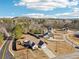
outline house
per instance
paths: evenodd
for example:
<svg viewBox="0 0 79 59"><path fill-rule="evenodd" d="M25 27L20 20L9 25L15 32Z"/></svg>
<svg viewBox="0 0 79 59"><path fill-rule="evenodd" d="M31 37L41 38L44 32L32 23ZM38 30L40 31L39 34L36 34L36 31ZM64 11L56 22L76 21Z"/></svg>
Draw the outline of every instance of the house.
<svg viewBox="0 0 79 59"><path fill-rule="evenodd" d="M25 40L23 43L25 47L32 49L36 49L37 47L37 45L33 42L29 40Z"/></svg>

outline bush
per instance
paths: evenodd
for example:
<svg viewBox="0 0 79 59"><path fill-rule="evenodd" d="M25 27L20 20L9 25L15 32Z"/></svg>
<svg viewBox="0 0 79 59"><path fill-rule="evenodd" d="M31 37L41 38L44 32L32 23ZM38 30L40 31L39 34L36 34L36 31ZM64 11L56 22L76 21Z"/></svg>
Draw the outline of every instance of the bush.
<svg viewBox="0 0 79 59"><path fill-rule="evenodd" d="M33 29L32 28L31 33L36 34L41 34L42 32L42 30L38 29Z"/></svg>

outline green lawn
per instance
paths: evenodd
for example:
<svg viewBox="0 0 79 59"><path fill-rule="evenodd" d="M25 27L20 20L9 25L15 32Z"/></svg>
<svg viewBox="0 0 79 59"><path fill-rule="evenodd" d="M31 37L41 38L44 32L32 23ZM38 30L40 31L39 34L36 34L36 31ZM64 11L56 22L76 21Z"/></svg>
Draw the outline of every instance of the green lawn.
<svg viewBox="0 0 79 59"><path fill-rule="evenodd" d="M3 42L3 34L0 33L0 44L4 43Z"/></svg>

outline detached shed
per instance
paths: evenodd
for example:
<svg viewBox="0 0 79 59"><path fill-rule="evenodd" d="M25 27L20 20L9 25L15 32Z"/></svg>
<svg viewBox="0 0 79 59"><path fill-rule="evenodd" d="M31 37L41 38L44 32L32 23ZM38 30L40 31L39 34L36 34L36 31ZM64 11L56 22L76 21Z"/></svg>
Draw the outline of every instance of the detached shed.
<svg viewBox="0 0 79 59"><path fill-rule="evenodd" d="M38 47L42 48L46 47L45 41L44 43L41 39L38 44Z"/></svg>
<svg viewBox="0 0 79 59"><path fill-rule="evenodd" d="M31 48L32 49L37 49L39 47L33 42L32 41Z"/></svg>

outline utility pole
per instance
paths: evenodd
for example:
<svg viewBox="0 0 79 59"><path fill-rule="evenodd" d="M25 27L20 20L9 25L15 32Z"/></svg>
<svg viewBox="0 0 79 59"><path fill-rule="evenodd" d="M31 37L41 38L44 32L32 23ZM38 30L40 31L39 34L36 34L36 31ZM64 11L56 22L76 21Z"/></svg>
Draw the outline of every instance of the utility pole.
<svg viewBox="0 0 79 59"><path fill-rule="evenodd" d="M56 43L56 48L55 52L57 53L57 40Z"/></svg>
<svg viewBox="0 0 79 59"><path fill-rule="evenodd" d="M28 47L27 50L27 59L29 59L28 56Z"/></svg>

